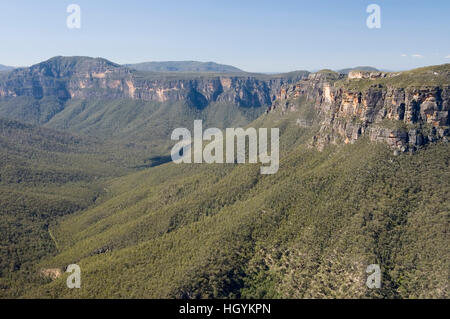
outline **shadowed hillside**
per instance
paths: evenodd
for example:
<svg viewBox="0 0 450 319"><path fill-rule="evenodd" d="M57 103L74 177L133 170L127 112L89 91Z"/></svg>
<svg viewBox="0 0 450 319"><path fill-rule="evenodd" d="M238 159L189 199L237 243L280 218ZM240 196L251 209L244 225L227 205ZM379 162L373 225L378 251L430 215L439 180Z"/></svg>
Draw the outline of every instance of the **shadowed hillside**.
<svg viewBox="0 0 450 319"><path fill-rule="evenodd" d="M99 196L105 192L101 183L112 177L123 175L133 171L132 167L144 163L145 153L141 150L110 143L103 144L96 140L9 120L0 119L0 235L0 296L16 297L25 291L30 280L41 282L39 271L35 271L35 265L42 258L56 252L56 247L48 226L61 217L86 208L94 203Z"/></svg>

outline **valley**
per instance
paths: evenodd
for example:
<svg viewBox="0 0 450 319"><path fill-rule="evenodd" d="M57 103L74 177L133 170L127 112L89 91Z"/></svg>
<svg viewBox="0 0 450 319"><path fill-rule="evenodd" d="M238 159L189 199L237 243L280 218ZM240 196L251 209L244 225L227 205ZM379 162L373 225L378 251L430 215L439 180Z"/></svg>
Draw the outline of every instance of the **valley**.
<svg viewBox="0 0 450 319"><path fill-rule="evenodd" d="M374 69L314 72L300 71L276 75L255 74L222 67L223 73L192 71L196 64L185 72L146 71L147 65L134 69L99 58L75 57L56 57L36 65L0 73L0 229L0 297L33 298L448 298L448 293L449 161L450 64L446 64L402 72L381 72ZM169 155L175 142L169 138L173 130L181 127L194 132L194 120L202 120L205 127L279 128L279 170L274 174L260 174L260 164L229 161L223 164L171 163ZM73 262L81 266L83 289L67 289L65 268ZM379 263L383 274L381 289L371 290L366 287L366 266ZM43 269L61 270L57 279L41 275Z"/></svg>

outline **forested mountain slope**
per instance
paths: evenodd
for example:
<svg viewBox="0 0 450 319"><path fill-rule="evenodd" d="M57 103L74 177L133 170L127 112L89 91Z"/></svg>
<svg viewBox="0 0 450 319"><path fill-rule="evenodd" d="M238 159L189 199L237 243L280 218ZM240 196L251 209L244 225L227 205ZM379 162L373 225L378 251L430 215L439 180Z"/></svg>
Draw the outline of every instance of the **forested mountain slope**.
<svg viewBox="0 0 450 319"><path fill-rule="evenodd" d="M104 193L103 182L109 178L126 174L134 170L134 166L142 164L144 155L141 150L112 143L101 143L95 139L77 136L10 120L0 119L0 246L0 296L16 296L26 290L29 280L40 282L40 273L35 271L35 265L42 258L57 251L48 227L60 217L86 208L94 203L99 195Z"/></svg>
<svg viewBox="0 0 450 319"><path fill-rule="evenodd" d="M99 204L85 211L70 216L52 229L59 247L59 254L39 264L43 268L64 267L71 263L80 264L83 276L83 290L66 289L64 276L47 285L29 292L26 296L71 297L114 297L191 298L264 297L275 298L336 297L347 298L370 297L404 298L415 297L446 297L448 292L448 234L449 146L444 140L430 144L412 153L395 154L387 144L371 142L363 137L353 144L326 147L321 153L309 143L320 129L321 118L312 113L313 105L299 98L292 112L274 111L258 119L253 126L281 127L281 168L275 175L259 175L259 165L166 164L111 181L107 186L108 192ZM383 274L381 290L367 290L365 268L372 263L380 264ZM298 118L310 120L308 127L298 122Z"/></svg>

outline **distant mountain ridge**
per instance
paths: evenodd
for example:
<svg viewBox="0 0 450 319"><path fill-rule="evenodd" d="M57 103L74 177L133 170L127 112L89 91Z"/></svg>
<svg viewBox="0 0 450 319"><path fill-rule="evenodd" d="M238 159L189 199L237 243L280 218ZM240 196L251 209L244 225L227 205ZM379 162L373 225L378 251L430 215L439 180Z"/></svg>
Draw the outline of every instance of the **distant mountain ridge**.
<svg viewBox="0 0 450 319"><path fill-rule="evenodd" d="M358 67L348 68L342 69L337 71L338 73L343 74L348 74L352 71L367 71L374 72L381 71L376 68L369 66L356 66Z"/></svg>
<svg viewBox="0 0 450 319"><path fill-rule="evenodd" d="M219 64L214 62L185 61L164 61L162 62L147 62L132 64L125 64L126 67L136 70L140 71L161 72L206 72L229 73L241 73L245 71L230 65Z"/></svg>
<svg viewBox="0 0 450 319"><path fill-rule="evenodd" d="M15 68L13 67L0 64L0 72L13 70Z"/></svg>

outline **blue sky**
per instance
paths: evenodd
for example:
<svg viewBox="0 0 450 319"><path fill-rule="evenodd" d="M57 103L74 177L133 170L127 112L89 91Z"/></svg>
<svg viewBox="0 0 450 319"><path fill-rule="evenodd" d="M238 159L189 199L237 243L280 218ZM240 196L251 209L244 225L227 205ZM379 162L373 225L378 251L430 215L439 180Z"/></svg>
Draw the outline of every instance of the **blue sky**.
<svg viewBox="0 0 450 319"><path fill-rule="evenodd" d="M325 68L337 69L356 65L370 65L385 69L395 70L408 69L425 65L450 63L450 30L450 0L425 0L317 0L313 1L273 0L186 0L182 1L114 0L2 0L0 4L0 64L19 66L30 65L57 55L101 56L118 63L131 63L147 61L186 60L212 61L233 65L248 71L263 72L281 72L302 69L313 70ZM371 2L381 6L381 29L369 29L366 25L366 8ZM66 9L71 2L81 6L81 29L69 29L66 25L67 14Z"/></svg>

